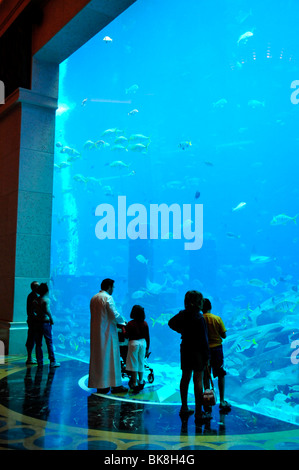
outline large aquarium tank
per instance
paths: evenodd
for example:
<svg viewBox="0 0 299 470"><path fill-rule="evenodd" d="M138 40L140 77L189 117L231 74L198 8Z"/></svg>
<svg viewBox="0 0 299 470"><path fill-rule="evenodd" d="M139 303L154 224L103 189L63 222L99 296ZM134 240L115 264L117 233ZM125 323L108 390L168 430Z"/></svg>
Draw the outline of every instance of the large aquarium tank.
<svg viewBox="0 0 299 470"><path fill-rule="evenodd" d="M50 295L54 320L54 343L57 352L89 363L90 298L99 291L102 278L115 279L114 299L120 313L129 321L132 305L137 304L144 306L151 337L150 364L155 374L155 382L178 389L180 377L179 351L180 337L168 327L168 320L183 308L185 291L197 289L212 302L212 313L221 316L228 331L224 344L227 399L236 405L290 422L299 423L299 296L298 288L299 214L298 156L299 152L299 66L297 25L299 14L299 3L295 0L282 1L233 0L139 0L60 65L59 106L57 111L56 128Z"/></svg>

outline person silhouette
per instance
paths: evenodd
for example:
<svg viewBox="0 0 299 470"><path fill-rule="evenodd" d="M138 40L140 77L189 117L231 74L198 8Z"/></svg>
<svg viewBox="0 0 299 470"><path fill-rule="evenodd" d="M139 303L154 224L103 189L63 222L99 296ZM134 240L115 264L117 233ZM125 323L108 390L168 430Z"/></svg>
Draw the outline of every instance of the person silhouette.
<svg viewBox="0 0 299 470"><path fill-rule="evenodd" d="M27 340L25 345L27 350L27 358L26 363L27 365L36 364L36 360L32 359L32 354L35 344L35 330L34 328L36 315L33 308L34 307L34 303L38 298L37 291L39 287L39 283L36 281L31 282L31 291L27 297L27 302L26 306L27 312L27 321L28 327Z"/></svg>
<svg viewBox="0 0 299 470"><path fill-rule="evenodd" d="M207 417L205 411L202 410L203 380L204 369L208 363L209 357L209 349L207 332L207 328L203 316L200 312L202 308L203 296L199 291L191 290L186 293L184 301L185 309L181 311L169 320L168 324L171 329L181 334L181 343L180 350L182 375L180 383L181 406L180 413L180 417L191 415L194 411L188 407L187 401L189 384L193 373L194 392L195 398L195 422L199 422Z"/></svg>
<svg viewBox="0 0 299 470"><path fill-rule="evenodd" d="M125 319L118 313L112 295L114 288L114 280L107 278L102 281L101 286L101 291L93 296L90 302L90 311L91 315L90 326L90 355L88 388L96 388L98 393L109 393L110 389L112 393L119 393L126 392L129 390L122 386L120 352L117 325L126 323Z"/></svg>
<svg viewBox="0 0 299 470"><path fill-rule="evenodd" d="M51 368L60 366L60 363L56 362L53 346L52 331L53 319L50 311L48 293L50 292L46 283L41 283L38 288L36 292L40 295L34 302L34 311L36 314L35 322L34 324L35 332L36 354L38 366L43 366L43 360L42 341L44 336L46 343L48 352L48 356L50 363Z"/></svg>

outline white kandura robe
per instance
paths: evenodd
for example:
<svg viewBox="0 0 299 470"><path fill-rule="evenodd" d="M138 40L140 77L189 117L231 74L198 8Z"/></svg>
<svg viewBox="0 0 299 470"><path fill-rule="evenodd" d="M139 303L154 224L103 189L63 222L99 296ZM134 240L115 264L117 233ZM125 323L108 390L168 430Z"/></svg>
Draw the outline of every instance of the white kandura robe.
<svg viewBox="0 0 299 470"><path fill-rule="evenodd" d="M105 291L101 291L91 298L90 305L91 320L90 327L90 356L89 375L88 388L98 388L117 387L122 385L120 357L117 323L121 324L126 322L124 318L117 312L113 298Z"/></svg>

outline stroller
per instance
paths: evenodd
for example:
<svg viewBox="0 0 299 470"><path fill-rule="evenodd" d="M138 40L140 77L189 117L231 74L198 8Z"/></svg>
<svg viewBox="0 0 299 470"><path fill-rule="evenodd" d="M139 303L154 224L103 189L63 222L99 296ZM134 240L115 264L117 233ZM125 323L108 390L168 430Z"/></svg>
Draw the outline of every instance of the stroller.
<svg viewBox="0 0 299 470"><path fill-rule="evenodd" d="M118 331L118 335L120 348L121 364L121 372L122 378L126 378L126 377L130 379L131 377L130 371L126 371L126 361L128 349L128 339L125 338L122 328L122 325L117 325ZM154 373L153 369L149 367L147 360L151 353L149 353L145 360L144 376L150 384L154 382Z"/></svg>

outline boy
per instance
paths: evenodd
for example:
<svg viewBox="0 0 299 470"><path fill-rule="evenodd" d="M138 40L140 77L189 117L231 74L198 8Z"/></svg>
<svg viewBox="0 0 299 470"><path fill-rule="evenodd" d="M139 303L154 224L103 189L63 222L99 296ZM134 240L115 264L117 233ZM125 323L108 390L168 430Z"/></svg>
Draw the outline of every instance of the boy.
<svg viewBox="0 0 299 470"><path fill-rule="evenodd" d="M222 339L226 338L226 330L223 322L221 318L211 313L212 308L211 303L206 297L203 301L203 316L207 324L210 353L210 365L212 369L214 377L218 377L218 383L220 398L220 403L219 407L220 411L225 411L227 412L231 410L231 406L228 402L224 400L225 380L226 372L223 367L223 356Z"/></svg>

